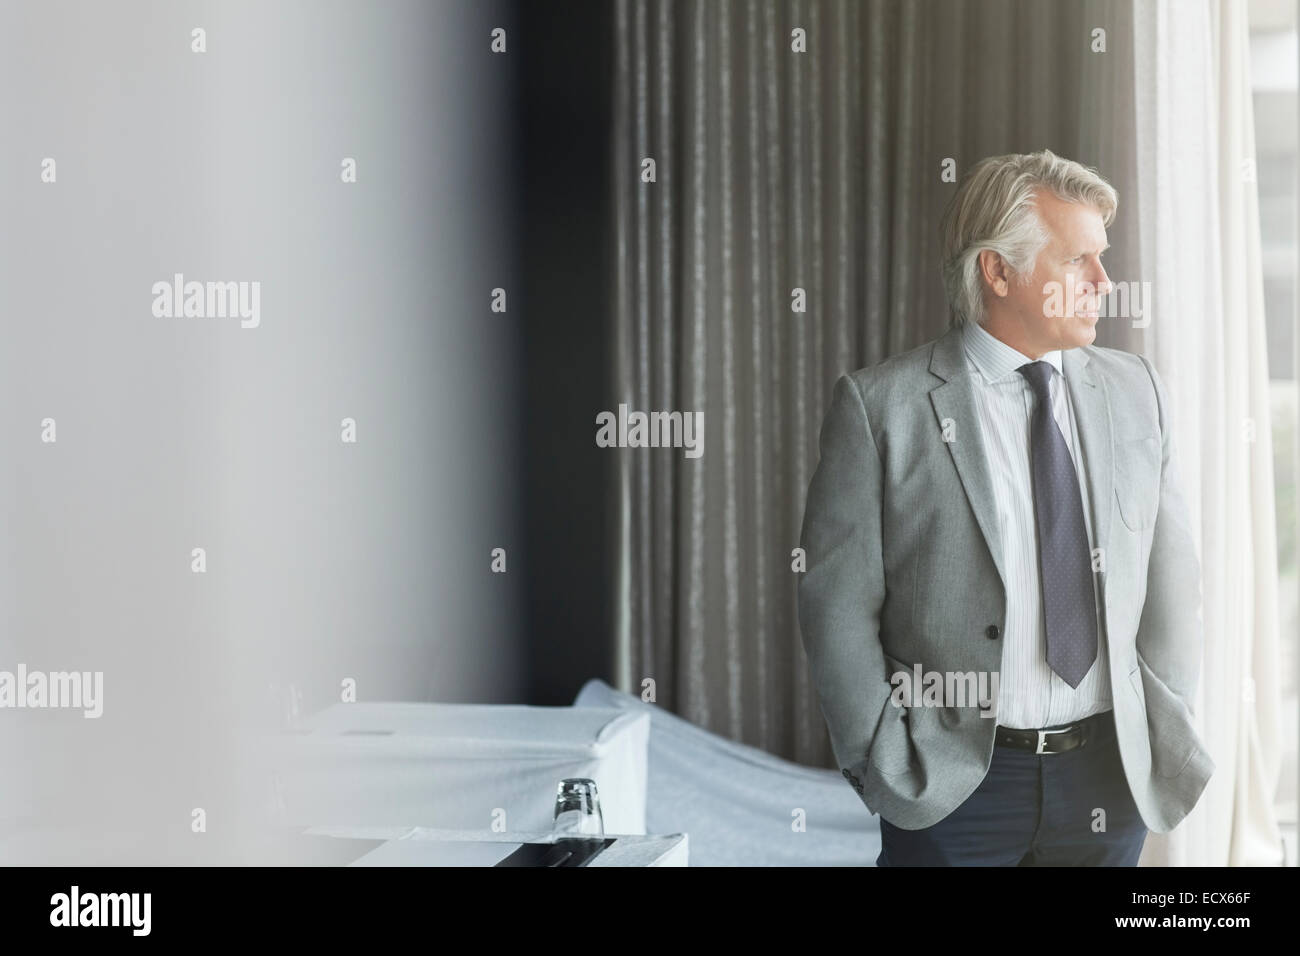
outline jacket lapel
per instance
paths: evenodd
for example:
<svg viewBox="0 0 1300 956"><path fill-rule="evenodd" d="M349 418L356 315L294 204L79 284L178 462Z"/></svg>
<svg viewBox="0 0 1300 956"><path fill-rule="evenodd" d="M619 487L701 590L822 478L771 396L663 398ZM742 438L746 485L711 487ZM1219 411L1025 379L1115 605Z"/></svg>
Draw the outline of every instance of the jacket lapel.
<svg viewBox="0 0 1300 956"><path fill-rule="evenodd" d="M945 381L930 391L930 397L940 428L949 420L953 421L952 441L946 442L968 500L1005 589L1007 585L999 526L988 464L982 441L970 376L963 347L961 326L956 326L936 342L931 355L930 371Z"/></svg>
<svg viewBox="0 0 1300 956"><path fill-rule="evenodd" d="M1090 350L1083 348L1062 351L1062 363L1075 418L1090 498L1094 548L1105 548L1109 538L1109 526L1114 485L1112 422L1104 379L1090 365ZM1103 564L1099 572L1104 585L1107 567Z"/></svg>

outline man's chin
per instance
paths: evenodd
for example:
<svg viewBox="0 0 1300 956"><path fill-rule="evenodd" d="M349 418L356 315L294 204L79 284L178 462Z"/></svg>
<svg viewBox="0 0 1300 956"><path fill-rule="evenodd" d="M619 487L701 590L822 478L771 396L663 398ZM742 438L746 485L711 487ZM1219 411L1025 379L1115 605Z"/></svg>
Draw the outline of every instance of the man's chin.
<svg viewBox="0 0 1300 956"><path fill-rule="evenodd" d="M1063 337L1065 343L1064 348L1075 348L1090 345L1095 341L1098 316L1081 315L1076 317L1070 328Z"/></svg>

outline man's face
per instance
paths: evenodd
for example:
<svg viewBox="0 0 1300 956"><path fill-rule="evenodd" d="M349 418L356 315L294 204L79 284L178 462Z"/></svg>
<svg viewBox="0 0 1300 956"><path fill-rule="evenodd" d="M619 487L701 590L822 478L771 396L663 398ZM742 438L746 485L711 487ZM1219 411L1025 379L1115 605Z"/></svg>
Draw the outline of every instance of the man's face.
<svg viewBox="0 0 1300 956"><path fill-rule="evenodd" d="M1055 349L1069 349L1094 343L1100 298L1110 293L1111 285L1100 259L1108 244L1102 215L1094 206L1065 201L1044 190L1036 195L1037 214L1050 238L1038 256L1029 280L995 283L989 303L989 331L994 331L994 323L1020 343L1021 350L1036 356Z"/></svg>

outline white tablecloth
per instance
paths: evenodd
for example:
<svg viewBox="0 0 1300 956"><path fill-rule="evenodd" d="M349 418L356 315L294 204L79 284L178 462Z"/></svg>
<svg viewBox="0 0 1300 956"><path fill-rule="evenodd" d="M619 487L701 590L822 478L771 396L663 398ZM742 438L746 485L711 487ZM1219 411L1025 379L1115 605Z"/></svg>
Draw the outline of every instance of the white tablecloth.
<svg viewBox="0 0 1300 956"><path fill-rule="evenodd" d="M299 733L277 735L268 741L267 754L278 795L277 822L296 826L417 827L470 830L549 831L553 823L556 788L562 778L587 777L596 781L606 833L645 834L649 716L612 708L426 703L341 703L302 721Z"/></svg>
<svg viewBox="0 0 1300 956"><path fill-rule="evenodd" d="M689 833L691 866L873 866L881 848L879 817L872 815L837 770L803 766L707 731L662 708L593 678L581 690L574 704L605 709L612 707L651 718L647 823L649 833Z"/></svg>

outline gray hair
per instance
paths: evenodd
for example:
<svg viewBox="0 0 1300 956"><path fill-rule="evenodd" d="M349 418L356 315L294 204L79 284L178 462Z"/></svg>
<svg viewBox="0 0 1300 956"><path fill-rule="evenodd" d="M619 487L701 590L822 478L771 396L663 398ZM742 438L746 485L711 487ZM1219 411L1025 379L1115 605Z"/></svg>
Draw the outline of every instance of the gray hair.
<svg viewBox="0 0 1300 956"><path fill-rule="evenodd" d="M1023 282L1028 281L1038 255L1049 238L1035 210L1035 191L1045 189L1065 201L1085 203L1099 210L1107 227L1113 221L1118 201L1116 190L1093 169L1043 150L1035 153L1001 155L981 160L966 174L945 211L941 227L943 280L949 304L959 322L982 322L986 316L978 258L983 249L993 250L1003 258L1013 275Z"/></svg>

